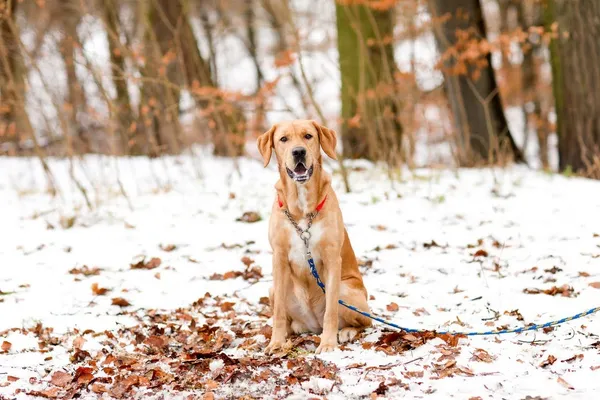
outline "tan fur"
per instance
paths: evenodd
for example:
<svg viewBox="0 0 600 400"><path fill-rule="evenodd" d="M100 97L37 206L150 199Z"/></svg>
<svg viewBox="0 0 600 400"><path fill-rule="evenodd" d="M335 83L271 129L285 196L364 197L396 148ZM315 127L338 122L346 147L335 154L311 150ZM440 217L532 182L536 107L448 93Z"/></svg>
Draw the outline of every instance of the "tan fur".
<svg viewBox="0 0 600 400"><path fill-rule="evenodd" d="M331 178L322 168L321 148L330 158L335 158L336 132L309 120L297 120L276 125L259 137L258 146L266 166L274 149L280 171L280 179L275 186L279 198L298 223L304 223L306 214L313 212L321 201L327 197L323 208L313 222L312 231L320 235L311 241L311 248L319 274L326 286L326 296L322 293L311 274L306 260L296 257L298 242L292 235L297 235L275 198L269 225L269 239L273 252L273 286L269 293L273 310L273 331L270 343L265 351L271 354L283 346L289 333L315 332L321 334L321 342L316 353L331 351L337 347L337 335L340 328L340 341L351 340L360 329L371 325L371 320L337 304L340 298L364 311L368 311L367 294L347 232L344 226L338 200L331 186ZM314 167L311 180L301 185L287 176L285 167L294 168L291 149L300 145L307 149L306 165ZM284 136L288 139L285 143L279 139ZM314 136L307 140L306 133Z"/></svg>

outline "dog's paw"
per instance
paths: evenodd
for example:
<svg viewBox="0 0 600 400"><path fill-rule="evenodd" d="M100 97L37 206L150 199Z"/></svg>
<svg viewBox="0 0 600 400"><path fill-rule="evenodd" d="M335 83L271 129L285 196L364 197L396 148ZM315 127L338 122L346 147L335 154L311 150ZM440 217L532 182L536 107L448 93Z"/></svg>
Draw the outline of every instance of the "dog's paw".
<svg viewBox="0 0 600 400"><path fill-rule="evenodd" d="M284 350L286 344L285 340L280 340L272 338L269 344L265 349L265 353L269 355L275 354L276 352Z"/></svg>
<svg viewBox="0 0 600 400"><path fill-rule="evenodd" d="M359 329L351 327L345 327L347 328L343 328L339 331L338 336L339 343L346 343L352 341L356 338L360 331Z"/></svg>
<svg viewBox="0 0 600 400"><path fill-rule="evenodd" d="M335 343L323 343L316 349L315 353L318 354L330 352L334 351L337 347L337 344Z"/></svg>
<svg viewBox="0 0 600 400"><path fill-rule="evenodd" d="M337 347L338 343L337 342L337 337L335 336L334 335L333 339L321 337L321 341L320 344L314 353L319 354L334 351Z"/></svg>

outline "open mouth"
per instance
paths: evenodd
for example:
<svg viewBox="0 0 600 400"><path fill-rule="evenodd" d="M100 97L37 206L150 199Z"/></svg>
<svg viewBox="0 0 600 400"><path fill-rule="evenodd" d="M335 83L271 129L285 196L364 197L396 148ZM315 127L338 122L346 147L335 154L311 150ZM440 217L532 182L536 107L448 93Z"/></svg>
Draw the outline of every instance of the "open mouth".
<svg viewBox="0 0 600 400"><path fill-rule="evenodd" d="M286 166L287 175L295 181L300 183L304 183L309 180L312 175L313 171L313 167L307 168L303 162L299 162L292 171Z"/></svg>

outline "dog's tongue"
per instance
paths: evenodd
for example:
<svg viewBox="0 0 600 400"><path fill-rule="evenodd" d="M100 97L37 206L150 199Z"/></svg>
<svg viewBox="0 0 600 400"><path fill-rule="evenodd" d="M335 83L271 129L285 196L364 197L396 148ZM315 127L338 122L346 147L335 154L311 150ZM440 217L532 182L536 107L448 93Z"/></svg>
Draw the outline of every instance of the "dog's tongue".
<svg viewBox="0 0 600 400"><path fill-rule="evenodd" d="M294 170L294 174L295 173L299 175L302 175L306 173L307 171L307 170L303 163L299 163L298 166L297 164Z"/></svg>

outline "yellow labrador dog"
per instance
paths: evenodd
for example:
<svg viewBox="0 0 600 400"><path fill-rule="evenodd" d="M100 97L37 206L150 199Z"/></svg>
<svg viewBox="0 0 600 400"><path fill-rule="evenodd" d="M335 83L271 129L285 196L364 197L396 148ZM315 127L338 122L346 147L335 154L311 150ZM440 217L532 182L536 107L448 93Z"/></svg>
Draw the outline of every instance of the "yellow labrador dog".
<svg viewBox="0 0 600 400"><path fill-rule="evenodd" d="M360 329L371 325L371 320L338 304L339 298L368 313L367 294L348 235L343 223L342 215L337 198L331 186L331 177L322 168L321 148L329 157L336 159L336 132L310 120L296 120L291 122L278 123L258 138L258 146L266 168L274 150L278 163L280 178L275 187L277 194L273 205L269 228L269 239L273 252L273 286L270 291L270 300L273 311L273 328L271 340L265 351L270 355L285 345L287 334L309 332L322 333L317 353L333 351L338 345L338 328L340 343L354 338ZM305 231L311 219L309 248L320 276L325 284L326 295L319 288L308 267L305 243L294 226L292 220Z"/></svg>

